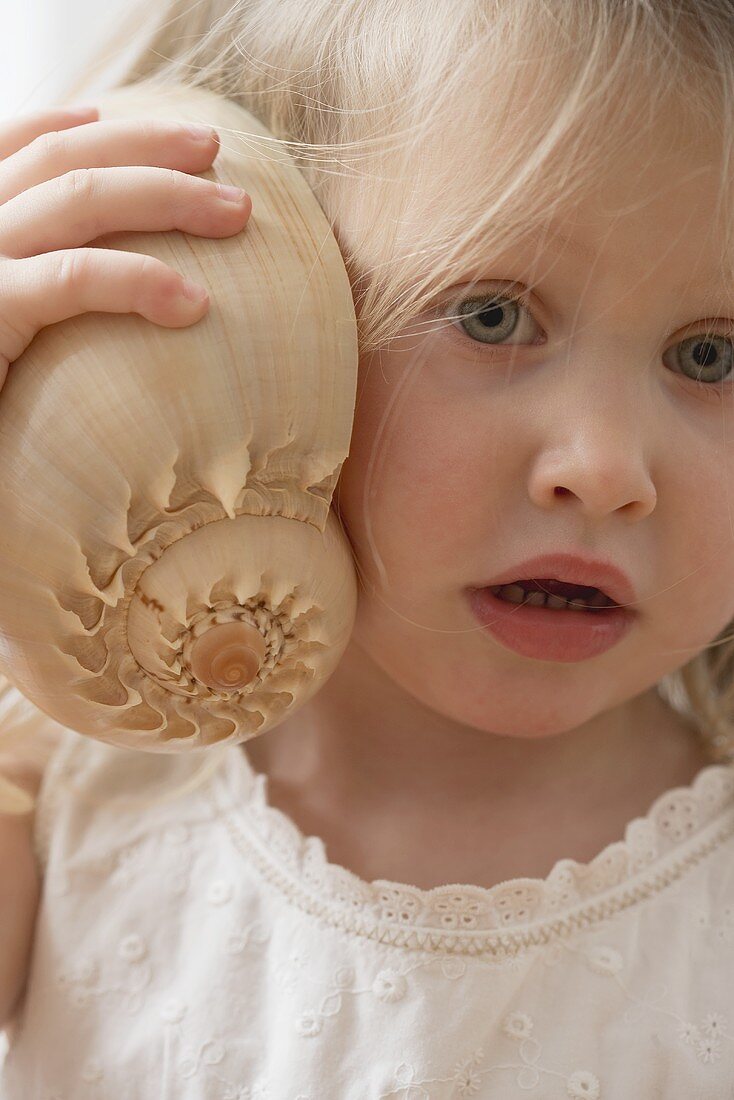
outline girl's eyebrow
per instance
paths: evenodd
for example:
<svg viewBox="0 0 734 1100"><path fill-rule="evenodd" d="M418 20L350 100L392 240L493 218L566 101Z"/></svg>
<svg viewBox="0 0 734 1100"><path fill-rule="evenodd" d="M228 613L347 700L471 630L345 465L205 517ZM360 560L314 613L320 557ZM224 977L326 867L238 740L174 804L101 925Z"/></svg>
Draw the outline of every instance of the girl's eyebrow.
<svg viewBox="0 0 734 1100"><path fill-rule="evenodd" d="M544 245L553 246L563 244L573 256L590 264L596 257L594 250L578 243L570 237L558 230L551 223L546 231L528 231L527 236L538 242L542 235Z"/></svg>
<svg viewBox="0 0 734 1100"><path fill-rule="evenodd" d="M563 243L570 254L586 263L590 264L596 260L596 254L595 250L579 243L549 224L547 231L527 231L526 237L529 241L539 243L542 236L544 247L557 248ZM697 287L717 292L722 290L722 274L713 267L704 275L696 276L694 282ZM675 292L691 291L691 276L675 287ZM727 299L731 298L731 294L726 294Z"/></svg>

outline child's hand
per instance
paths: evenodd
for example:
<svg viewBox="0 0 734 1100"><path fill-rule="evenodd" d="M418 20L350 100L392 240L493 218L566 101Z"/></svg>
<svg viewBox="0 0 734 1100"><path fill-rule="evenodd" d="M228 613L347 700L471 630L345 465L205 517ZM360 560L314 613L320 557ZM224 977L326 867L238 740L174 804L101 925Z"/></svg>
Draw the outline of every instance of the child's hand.
<svg viewBox="0 0 734 1100"><path fill-rule="evenodd" d="M201 318L208 308L208 297L194 301L183 296L183 276L155 257L117 250L81 246L111 231L168 231L175 229L201 236L226 237L242 230L253 208L249 196L236 203L220 198L216 183L189 175L210 169L219 146L213 132L196 139L183 124L157 121L97 121L95 108L80 118L61 108L0 122L0 390L6 380L9 364L19 357L42 327L88 311L135 312L166 327L183 327Z"/></svg>

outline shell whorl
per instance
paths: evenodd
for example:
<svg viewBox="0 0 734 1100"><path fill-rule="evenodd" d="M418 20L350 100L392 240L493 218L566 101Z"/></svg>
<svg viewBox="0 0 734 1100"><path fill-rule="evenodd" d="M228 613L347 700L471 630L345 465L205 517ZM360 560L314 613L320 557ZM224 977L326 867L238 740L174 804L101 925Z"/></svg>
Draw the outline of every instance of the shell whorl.
<svg viewBox="0 0 734 1100"><path fill-rule="evenodd" d="M251 621L243 609L239 617L229 622L206 622L204 630L197 634L192 632L183 647L184 660L198 682L206 684L211 690L240 690L253 681L261 668L266 651L265 640L256 623Z"/></svg>
<svg viewBox="0 0 734 1100"><path fill-rule="evenodd" d="M0 513L6 526L0 545L0 671L40 708L67 727L114 744L165 753L252 737L274 726L313 695L333 671L351 635L358 594L351 548L330 503L351 437L358 359L356 322L349 280L334 236L307 182L258 121L237 105L202 89L132 86L100 96L100 117L156 117L211 123L220 134L221 150L207 178L243 186L253 197L253 211L242 234L215 240L178 234L118 233L103 245L153 255L211 289L209 313L196 325L179 329L158 327L138 315L84 314L42 330L10 372L0 400Z"/></svg>
<svg viewBox="0 0 734 1100"><path fill-rule="evenodd" d="M310 525L284 517L242 514L200 526L172 543L138 578L99 658L110 648L121 656L114 676L89 679L86 688L97 702L110 701L120 683L141 694L136 721L144 720L149 735L164 738L169 748L184 742L206 744L229 738L235 727L240 740L260 732L267 714L269 721L307 700L333 670L336 650L340 653L348 638L354 611L351 588L343 579L350 576L351 559L336 518L330 514L323 534ZM214 682L213 661L241 663L244 638L250 674L243 683ZM118 737L118 744L139 744L139 734L133 729L130 737ZM229 577L218 563L223 559L231 563ZM277 561L280 581L272 564Z"/></svg>

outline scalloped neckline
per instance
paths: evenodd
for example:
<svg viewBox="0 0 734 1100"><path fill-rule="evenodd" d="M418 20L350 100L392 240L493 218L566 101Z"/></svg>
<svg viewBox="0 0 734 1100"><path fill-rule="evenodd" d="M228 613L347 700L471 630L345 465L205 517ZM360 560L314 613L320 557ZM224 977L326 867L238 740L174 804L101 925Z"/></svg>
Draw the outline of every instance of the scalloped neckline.
<svg viewBox="0 0 734 1100"><path fill-rule="evenodd" d="M238 744L236 766L223 768L219 775L229 790L227 818L236 843L298 904L355 931L397 943L429 941L442 948L472 939L533 942L548 939L544 930L570 920L585 925L660 889L734 833L734 762L706 763L688 784L671 788L656 797L644 815L633 818L625 827L623 839L611 842L586 864L566 857L557 860L545 878L515 877L488 887L454 882L427 889L382 878L368 882L341 865L331 862L323 838L305 835L291 817L268 801L269 776L255 770L243 746ZM374 929L389 926L403 933L375 936Z"/></svg>

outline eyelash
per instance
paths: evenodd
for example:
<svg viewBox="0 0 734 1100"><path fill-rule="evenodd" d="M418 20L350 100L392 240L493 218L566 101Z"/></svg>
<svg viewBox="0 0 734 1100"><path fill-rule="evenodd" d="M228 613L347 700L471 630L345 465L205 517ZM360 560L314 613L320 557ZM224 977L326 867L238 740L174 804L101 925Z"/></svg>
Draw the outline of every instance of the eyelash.
<svg viewBox="0 0 734 1100"><path fill-rule="evenodd" d="M464 346L469 345L475 352L479 348L486 348L490 351L507 347L540 346L537 342L529 345L509 343L486 344L479 340L473 339L466 331L459 327L462 320L475 316L483 312L482 305L510 302L522 306L532 318L534 324L538 324L530 308L528 293L514 293L510 290L503 291L489 291L485 294L475 292L461 296L454 294L441 300L430 315L450 322L449 338L458 339ZM683 338L668 351L699 336L699 342L705 342L717 337L728 340L732 349L732 368L724 378L704 381L689 376L680 371L674 371L678 376L691 383L706 396L712 397L721 396L721 388L734 388L734 325L724 332L712 331L695 333L691 336ZM459 316L457 310L465 303L473 304L477 307ZM445 306L451 306L451 314L446 314Z"/></svg>

